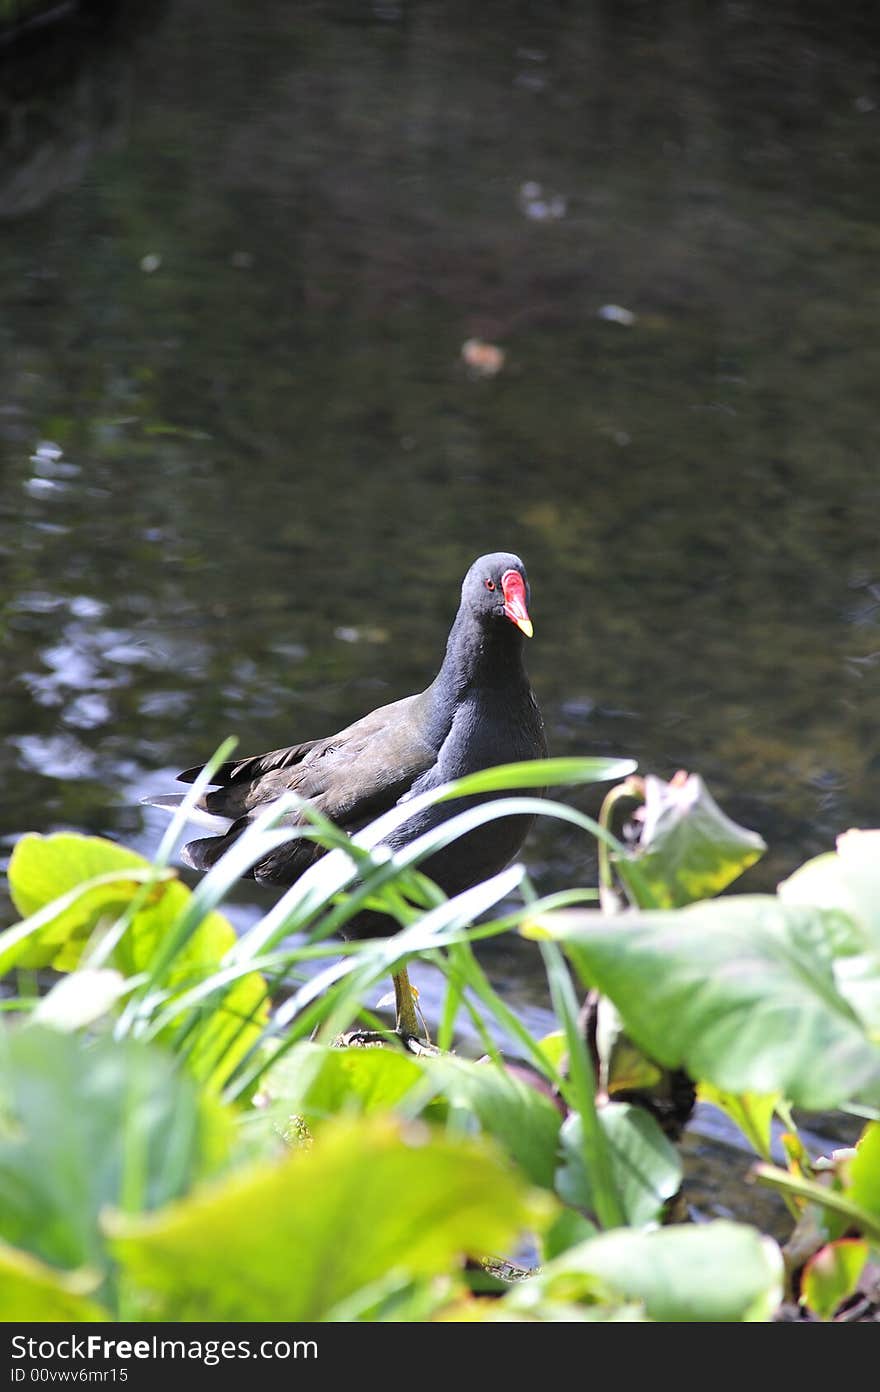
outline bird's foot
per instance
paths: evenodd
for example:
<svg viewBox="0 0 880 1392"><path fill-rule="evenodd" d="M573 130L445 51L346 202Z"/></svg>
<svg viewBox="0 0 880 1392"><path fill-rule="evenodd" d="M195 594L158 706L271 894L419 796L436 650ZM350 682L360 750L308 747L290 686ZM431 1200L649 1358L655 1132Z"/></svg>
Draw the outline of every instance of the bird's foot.
<svg viewBox="0 0 880 1392"><path fill-rule="evenodd" d="M390 1030L384 1031L356 1029L339 1036L333 1043L337 1047L371 1048L376 1047L397 1046L415 1056L438 1056L442 1051L426 1040L400 1030Z"/></svg>

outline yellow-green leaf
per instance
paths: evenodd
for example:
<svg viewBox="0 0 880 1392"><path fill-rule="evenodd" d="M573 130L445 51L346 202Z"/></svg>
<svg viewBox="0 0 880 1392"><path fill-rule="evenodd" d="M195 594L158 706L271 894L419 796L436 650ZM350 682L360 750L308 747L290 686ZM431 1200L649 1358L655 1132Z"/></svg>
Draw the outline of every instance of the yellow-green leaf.
<svg viewBox="0 0 880 1392"><path fill-rule="evenodd" d="M556 1207L548 1197L530 1190L487 1145L432 1132L422 1123L403 1127L379 1117L329 1123L309 1148L295 1151L279 1162L257 1166L150 1217L113 1220L113 1246L129 1284L142 1290L151 1313L157 1319L223 1321L321 1321L340 1303L393 1270L413 1279L453 1270L465 1254L503 1251L525 1227L542 1227Z"/></svg>
<svg viewBox="0 0 880 1392"><path fill-rule="evenodd" d="M83 1269L73 1272L64 1272L46 1264L24 1251L0 1242L0 1309L3 1321L9 1323L42 1322L96 1322L109 1319L109 1313L90 1298L101 1280L97 1273Z"/></svg>
<svg viewBox="0 0 880 1392"><path fill-rule="evenodd" d="M855 1239L843 1239L826 1245L807 1262L802 1277L801 1302L822 1320L830 1320L839 1306L855 1292L869 1252L868 1243Z"/></svg>

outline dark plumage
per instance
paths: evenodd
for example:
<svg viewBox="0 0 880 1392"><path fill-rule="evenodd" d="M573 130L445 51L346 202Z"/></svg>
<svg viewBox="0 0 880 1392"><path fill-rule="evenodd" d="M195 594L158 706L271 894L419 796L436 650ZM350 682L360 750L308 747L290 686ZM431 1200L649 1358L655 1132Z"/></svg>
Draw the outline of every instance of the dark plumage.
<svg viewBox="0 0 880 1392"><path fill-rule="evenodd" d="M261 809L290 789L306 799L351 835L405 797L492 765L544 757L546 749L542 720L523 665L523 637L533 632L528 613L529 591L522 560L507 552L479 557L464 578L460 603L439 674L425 691L377 709L335 735L225 764L213 775L215 787L201 798L196 808L208 822L214 816L221 833L190 842L183 850L183 859L199 871L210 868ZM450 896L502 869L519 852L531 818L503 818L488 823L427 860L421 867ZM296 839L259 860L251 872L259 882L290 886L322 852L313 842ZM394 849L463 809L464 799L422 811L398 829L387 841ZM395 925L376 913L361 913L347 925L346 936L370 936L394 931ZM199 765L178 776L191 783L201 770ZM169 809L181 798L157 798L156 803Z"/></svg>

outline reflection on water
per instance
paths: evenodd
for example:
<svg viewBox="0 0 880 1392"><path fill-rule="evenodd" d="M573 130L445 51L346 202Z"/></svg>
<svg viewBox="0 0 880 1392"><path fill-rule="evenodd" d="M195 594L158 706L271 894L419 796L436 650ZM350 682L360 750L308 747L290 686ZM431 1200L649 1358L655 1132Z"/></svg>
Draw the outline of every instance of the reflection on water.
<svg viewBox="0 0 880 1392"><path fill-rule="evenodd" d="M153 846L159 831L135 800L235 732L245 752L319 734L426 682L437 667L464 569L483 550L517 549L530 565L537 630L528 656L555 753L629 753L654 772L699 769L726 810L764 833L772 852L749 881L765 888L848 825L876 823L880 641L875 395L880 360L876 292L880 199L875 14L857 6L844 33L831 5L730 5L703 12L626 4L516 5L413 4L269 3L258 16L230 0L171 0L138 35L126 29L52 50L51 91L27 70L4 96L0 185L4 310L0 324L0 545L5 559L2 835L69 825ZM534 836L529 858L548 887L593 875L579 835L549 827Z"/></svg>

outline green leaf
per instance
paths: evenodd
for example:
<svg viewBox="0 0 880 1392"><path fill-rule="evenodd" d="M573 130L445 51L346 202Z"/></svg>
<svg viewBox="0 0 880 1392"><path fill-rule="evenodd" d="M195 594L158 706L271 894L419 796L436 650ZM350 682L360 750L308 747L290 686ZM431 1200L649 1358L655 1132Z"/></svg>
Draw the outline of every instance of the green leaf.
<svg viewBox="0 0 880 1392"><path fill-rule="evenodd" d="M874 954L861 953L836 958L834 962L835 979L840 993L850 1004L861 1020L873 1039L880 1042L880 957Z"/></svg>
<svg viewBox="0 0 880 1392"><path fill-rule="evenodd" d="M759 1156L765 1159L770 1159L772 1121L777 1107L782 1100L781 1092L760 1096L752 1093L736 1094L725 1092L704 1082L699 1089L699 1098L723 1111L737 1126Z"/></svg>
<svg viewBox="0 0 880 1392"><path fill-rule="evenodd" d="M645 801L640 841L636 850L612 857L618 873L637 903L640 884L632 875L635 862L640 880L646 881L652 893L652 905L659 908L674 908L717 895L767 850L762 837L732 821L720 810L699 776L692 774L682 781L665 782L651 774L644 779Z"/></svg>
<svg viewBox="0 0 880 1392"><path fill-rule="evenodd" d="M293 1112L303 1117L310 1126L342 1113L363 1114L391 1110L405 1099L407 1115L416 1115L434 1102L432 1110L446 1115L448 1109L460 1113L472 1130L478 1128L491 1135L532 1181L552 1189L561 1118L559 1110L548 1097L521 1077L489 1063L478 1063L450 1056L414 1058L388 1049L342 1049L308 1043L295 1046L270 1069L261 1086L261 1101L270 1102L276 1115Z"/></svg>
<svg viewBox="0 0 880 1392"><path fill-rule="evenodd" d="M253 1167L151 1217L113 1220L113 1247L129 1282L142 1291L152 1318L180 1321L313 1321L331 1317L334 1308L393 1271L413 1280L453 1270L465 1253L504 1250L524 1227L543 1227L553 1212L547 1197L528 1190L485 1144L433 1134L422 1123L401 1127L384 1117L335 1122L322 1130L312 1146L292 1152L278 1164Z"/></svg>
<svg viewBox="0 0 880 1392"><path fill-rule="evenodd" d="M545 1233L543 1243L543 1255L545 1263L550 1261L572 1247L580 1244L597 1234L598 1230L595 1225L579 1213L570 1208L564 1208Z"/></svg>
<svg viewBox="0 0 880 1392"><path fill-rule="evenodd" d="M621 1091L638 1090L647 1091L657 1086L663 1079L663 1071L634 1045L625 1032L619 1011L607 997L599 996L596 1012L595 1043L599 1061L599 1088L609 1096Z"/></svg>
<svg viewBox="0 0 880 1392"><path fill-rule="evenodd" d="M847 1196L862 1209L880 1222L880 1123L874 1122L866 1127L857 1146L855 1155L847 1166L846 1175L848 1183Z"/></svg>
<svg viewBox="0 0 880 1392"><path fill-rule="evenodd" d="M17 927L0 936L0 965L51 965L62 972L76 969L89 938L101 921L112 923L141 893L144 881L160 874L143 857L101 838L61 833L48 836L28 835L18 841L10 865L10 884L17 908L30 916L39 913L47 915L39 931L3 954L4 938L17 934ZM190 1042L189 1065L196 1074L218 1088L255 1041L267 1016L265 981L257 973L241 977L193 1016L200 1024ZM129 978L147 971L193 900L192 892L178 879L159 878L143 898L112 951L111 964ZM210 977L237 942L234 929L219 913L209 912L176 954L163 976L163 988L173 996ZM180 1020L164 1036L174 1037ZM128 870L133 878L117 879Z"/></svg>
<svg viewBox="0 0 880 1392"><path fill-rule="evenodd" d="M199 1008L186 1012L157 1036L162 1040L173 1040L182 1022L199 1021L190 1043L187 1066L216 1092L258 1038L268 1015L266 982L259 974L251 971L203 1002ZM112 961L129 978L147 970L165 939L191 904L192 894L186 886L175 880L163 886L162 896L139 912L116 948ZM165 969L163 987L171 999L213 976L236 944L236 934L230 923L219 912L208 912Z"/></svg>
<svg viewBox="0 0 880 1392"><path fill-rule="evenodd" d="M546 1266L535 1278L519 1285L503 1299L510 1309L525 1312L546 1302L640 1302L650 1319L663 1322L722 1322L768 1320L782 1297L783 1262L777 1244L751 1228L720 1220L696 1226L675 1226L645 1232L619 1228L572 1248Z"/></svg>
<svg viewBox="0 0 880 1392"><path fill-rule="evenodd" d="M835 953L834 971L838 987L876 1039L880 1040L880 831L861 831L855 830L838 837L837 852L822 855L808 862L779 886L779 896L786 903L812 905L824 911Z"/></svg>
<svg viewBox="0 0 880 1392"><path fill-rule="evenodd" d="M847 921L840 926L843 933L852 933L852 925L856 926L858 937L849 939L851 952L861 946L880 954L880 830L851 830L837 838L837 853L828 853L810 860L779 886L779 894L786 902L812 905L839 913Z"/></svg>
<svg viewBox="0 0 880 1392"><path fill-rule="evenodd" d="M558 1109L547 1096L518 1075L490 1063L476 1063L451 1056L421 1059L423 1072L442 1093L450 1106L472 1116L483 1130L494 1138L531 1181L547 1188L553 1187L562 1118Z"/></svg>
<svg viewBox="0 0 880 1392"><path fill-rule="evenodd" d="M386 1048L338 1048L303 1042L285 1054L265 1073L261 1086L261 1099L281 1111L301 1115L311 1124L342 1114L365 1115L392 1108L423 1080L423 1071L417 1058Z"/></svg>
<svg viewBox="0 0 880 1392"><path fill-rule="evenodd" d="M101 1280L97 1273L83 1269L73 1272L63 1272L45 1264L24 1251L0 1242L0 1306L3 1321L9 1323L40 1322L95 1322L110 1319L110 1313L89 1298Z"/></svg>
<svg viewBox="0 0 880 1392"><path fill-rule="evenodd" d="M836 986L826 920L821 910L783 903L770 896L739 896L669 912L630 913L609 919L589 912L567 911L540 917L528 932L562 941L583 980L611 997L637 1047L667 1067L683 1067L694 1077L727 1092L764 1094L779 1091L797 1105L818 1110L859 1096L865 1101L880 1100L880 1049L867 1038L861 1023Z"/></svg>
<svg viewBox="0 0 880 1392"><path fill-rule="evenodd" d="M100 920L113 921L159 872L140 856L106 840L59 832L47 837L28 833L16 843L9 865L9 885L14 904L26 920L0 934L0 975L14 966L33 968L51 966L60 971L71 970L78 964L84 945Z"/></svg>
<svg viewBox="0 0 880 1392"><path fill-rule="evenodd" d="M843 1239L824 1246L806 1263L802 1278L800 1303L806 1306L822 1320L830 1320L839 1306L856 1291L869 1251L868 1243L855 1239Z"/></svg>
<svg viewBox="0 0 880 1392"><path fill-rule="evenodd" d="M567 1054L567 1041L565 1033L562 1029L557 1029L542 1037L538 1042L539 1048L554 1067L558 1070L562 1070Z"/></svg>
<svg viewBox="0 0 880 1392"><path fill-rule="evenodd" d="M46 836L30 833L21 837L15 845L9 864L9 887L15 906L24 917L29 916L69 890L95 877L131 868L142 869L149 868L149 863L140 855L103 838L88 837L73 833L56 833Z"/></svg>
<svg viewBox="0 0 880 1392"><path fill-rule="evenodd" d="M214 1171L229 1146L229 1122L217 1105L199 1101L191 1077L180 1074L173 1060L159 1050L131 1041L118 1043L104 1037L93 1041L36 1026L27 1026L0 1033L0 1238L51 1263L68 1269L87 1266L101 1270L105 1258L98 1227L98 1214L107 1204L137 1209L155 1207L185 1192L198 1176Z"/></svg>
<svg viewBox="0 0 880 1392"><path fill-rule="evenodd" d="M627 1224L639 1226L658 1220L666 1203L679 1189L682 1176L681 1160L674 1146L667 1140L656 1121L644 1108L624 1103L609 1103L598 1109L598 1119L605 1133L611 1153L615 1186ZM579 1114L572 1114L566 1119L561 1132L563 1163L556 1175L556 1188L561 1198L571 1206L592 1213L595 1207L592 1185L583 1161L582 1123Z"/></svg>

